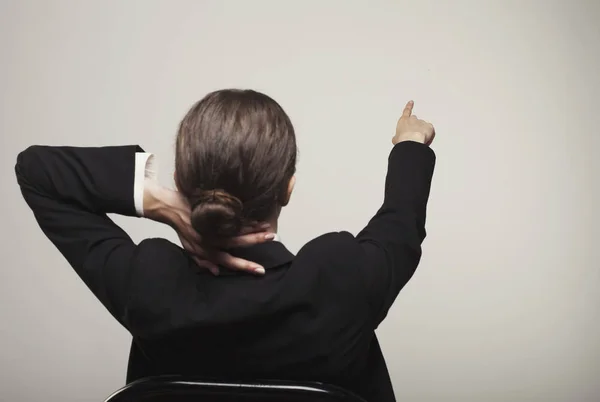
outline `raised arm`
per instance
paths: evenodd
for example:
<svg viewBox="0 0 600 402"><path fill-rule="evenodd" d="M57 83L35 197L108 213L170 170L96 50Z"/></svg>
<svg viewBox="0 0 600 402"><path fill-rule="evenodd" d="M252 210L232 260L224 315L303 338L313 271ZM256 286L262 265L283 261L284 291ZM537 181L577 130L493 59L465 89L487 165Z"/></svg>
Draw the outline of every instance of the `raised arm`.
<svg viewBox="0 0 600 402"><path fill-rule="evenodd" d="M126 326L125 307L127 303L130 262L135 258L136 246L127 234L105 214L112 213L130 216L137 215L134 200L134 184L136 153L144 152L139 146L91 148L32 146L18 155L15 171L23 197L33 212L40 227L94 294L117 320Z"/></svg>
<svg viewBox="0 0 600 402"><path fill-rule="evenodd" d="M374 320L375 327L383 320L400 291L413 275L421 258L421 245L426 235L425 227L426 210L435 163L435 154L429 147L436 133L432 125L413 116L412 112L413 104L411 100L407 105L398 123L393 141L394 147L389 157L383 205L357 237L362 249L364 257L362 267Z"/></svg>

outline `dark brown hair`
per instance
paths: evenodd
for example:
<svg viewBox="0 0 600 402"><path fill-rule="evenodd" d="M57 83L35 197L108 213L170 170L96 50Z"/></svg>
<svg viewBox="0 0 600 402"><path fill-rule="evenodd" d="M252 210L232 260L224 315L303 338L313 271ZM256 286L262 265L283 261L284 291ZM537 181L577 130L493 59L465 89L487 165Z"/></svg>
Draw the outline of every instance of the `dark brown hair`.
<svg viewBox="0 0 600 402"><path fill-rule="evenodd" d="M288 116L279 104L267 95L255 91L230 89L211 92L192 107L181 122L177 137L175 166L176 170L175 178L178 189L189 201L192 208L192 225L207 242L237 234L243 226L254 221L263 221L271 217L286 199L289 181L295 172L297 149L294 129Z"/></svg>

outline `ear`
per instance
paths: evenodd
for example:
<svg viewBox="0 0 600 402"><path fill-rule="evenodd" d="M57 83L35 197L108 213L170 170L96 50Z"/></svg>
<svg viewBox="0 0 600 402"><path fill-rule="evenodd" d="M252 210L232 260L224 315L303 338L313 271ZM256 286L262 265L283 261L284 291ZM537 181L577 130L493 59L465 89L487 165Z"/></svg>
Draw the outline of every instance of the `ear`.
<svg viewBox="0 0 600 402"><path fill-rule="evenodd" d="M296 180L296 179L295 175L291 177L289 182L288 185L286 196L281 205L282 206L287 206L289 202L295 186Z"/></svg>

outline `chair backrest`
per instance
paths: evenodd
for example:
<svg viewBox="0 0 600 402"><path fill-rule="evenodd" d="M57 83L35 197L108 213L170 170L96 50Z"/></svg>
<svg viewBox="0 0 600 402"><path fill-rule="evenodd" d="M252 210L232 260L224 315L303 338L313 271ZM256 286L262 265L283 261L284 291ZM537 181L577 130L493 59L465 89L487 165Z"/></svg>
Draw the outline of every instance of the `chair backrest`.
<svg viewBox="0 0 600 402"><path fill-rule="evenodd" d="M260 382L231 382L209 381L177 376L165 376L138 380L122 388L109 397L105 402L236 402L281 402L366 402L365 400L348 391L335 386L318 383L309 383L274 381Z"/></svg>

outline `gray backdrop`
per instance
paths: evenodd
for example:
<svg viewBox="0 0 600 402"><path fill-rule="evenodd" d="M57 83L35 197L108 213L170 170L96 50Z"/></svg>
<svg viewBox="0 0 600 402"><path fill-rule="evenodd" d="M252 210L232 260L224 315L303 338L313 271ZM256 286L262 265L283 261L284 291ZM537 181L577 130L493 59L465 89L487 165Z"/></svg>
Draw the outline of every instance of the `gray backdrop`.
<svg viewBox="0 0 600 402"><path fill-rule="evenodd" d="M106 145L138 143L159 157L162 183L172 182L174 134L179 121L190 105L209 91L225 87L250 87L266 92L282 103L296 125L301 152L296 193L282 217L280 234L292 252L323 231L359 231L381 203L387 158L397 118L408 98L416 101L415 114L436 124L438 164L430 201L428 231L422 264L378 331L399 400L423 402L514 401L597 401L600 397L599 218L597 213L599 164L593 153L600 148L598 97L600 90L600 1L474 1L351 1L345 0L262 1L4 0L0 2L0 176L3 191L0 284L0 401L99 401L124 383L129 334L103 309L37 227L18 190L13 170L17 153L32 144ZM177 239L168 228L138 219L116 218L136 240L153 235Z"/></svg>

